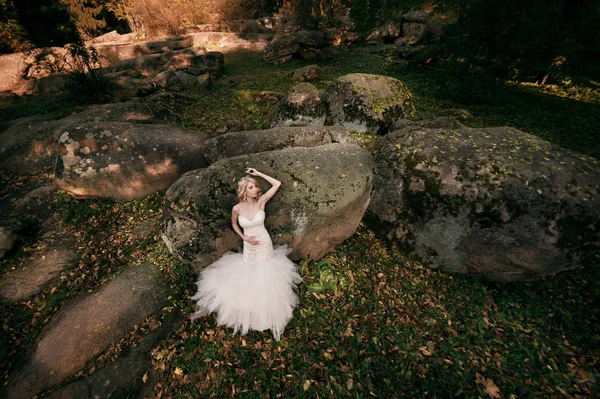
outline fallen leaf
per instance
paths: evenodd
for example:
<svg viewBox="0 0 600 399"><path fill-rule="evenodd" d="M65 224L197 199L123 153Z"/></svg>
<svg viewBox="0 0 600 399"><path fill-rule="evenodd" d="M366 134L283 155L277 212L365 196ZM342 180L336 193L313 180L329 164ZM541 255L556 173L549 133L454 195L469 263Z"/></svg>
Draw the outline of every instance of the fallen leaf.
<svg viewBox="0 0 600 399"><path fill-rule="evenodd" d="M480 373L476 373L476 383L480 384L480 385L484 386L485 390L485 392L491 397L489 398L497 399L501 398L501 394L499 389L491 379L487 379L482 375Z"/></svg>
<svg viewBox="0 0 600 399"><path fill-rule="evenodd" d="M148 380L148 373L146 372L143 377L142 379L143 383L146 383Z"/></svg>
<svg viewBox="0 0 600 399"><path fill-rule="evenodd" d="M310 380L305 380L305 382L303 384L303 390L306 391L309 389L311 382Z"/></svg>

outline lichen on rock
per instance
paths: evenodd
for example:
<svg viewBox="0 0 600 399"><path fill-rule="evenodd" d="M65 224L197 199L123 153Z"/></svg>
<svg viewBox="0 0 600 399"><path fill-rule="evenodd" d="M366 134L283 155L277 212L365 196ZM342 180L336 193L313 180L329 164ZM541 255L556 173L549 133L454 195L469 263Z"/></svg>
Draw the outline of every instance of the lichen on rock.
<svg viewBox="0 0 600 399"><path fill-rule="evenodd" d="M403 119L414 119L418 118L413 102L413 97L409 89L399 80L387 76L364 74L349 74L339 78L326 89L322 96L327 109L326 125L342 126L351 131L385 134L393 127L396 120Z"/></svg>
<svg viewBox="0 0 600 399"><path fill-rule="evenodd" d="M411 249L431 267L451 272L472 273L492 280L505 282L534 279L574 267L600 246L600 215L597 160L550 144L536 137L511 128L459 129L452 130L424 128L413 126L388 134L376 143L374 154L376 162L373 198L369 210L383 225L387 236L397 244Z"/></svg>

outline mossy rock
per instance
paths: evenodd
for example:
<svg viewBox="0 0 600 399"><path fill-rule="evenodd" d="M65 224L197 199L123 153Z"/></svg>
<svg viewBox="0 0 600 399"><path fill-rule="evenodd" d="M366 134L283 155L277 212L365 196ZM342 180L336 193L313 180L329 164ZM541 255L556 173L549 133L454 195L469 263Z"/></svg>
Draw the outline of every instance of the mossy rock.
<svg viewBox="0 0 600 399"><path fill-rule="evenodd" d="M376 162L373 199L368 209L393 242L410 249L431 267L450 272L471 273L499 282L532 280L585 264L585 259L597 252L600 245L600 208L598 160L569 151L512 128L458 129L453 130L425 128L414 126L388 134L376 143L374 153Z"/></svg>
<svg viewBox="0 0 600 399"><path fill-rule="evenodd" d="M348 74L339 78L326 89L322 96L327 109L326 125L342 126L351 131L367 133L385 134L392 129L396 120L402 119L417 120L418 116L414 107L413 96L409 89L399 80L386 76L367 74Z"/></svg>
<svg viewBox="0 0 600 399"><path fill-rule="evenodd" d="M301 126L316 125L321 126L325 124L325 107L320 98L318 89L310 83L306 82L302 82L292 87L287 97L281 100L274 108L269 118L269 127L273 128L278 127Z"/></svg>
<svg viewBox="0 0 600 399"><path fill-rule="evenodd" d="M162 237L171 252L182 261L192 264L198 270L206 266L228 251L238 248L242 242L231 227L231 209L237 202L236 194L237 182L244 174L246 168L253 167L280 180L283 186L267 206L266 227L276 245L287 244L295 250L289 255L294 259L308 258L317 259L322 257L336 245L351 236L355 231L363 216L369 201L372 185L373 160L369 152L353 144L329 144L311 148L299 147L223 159L202 170L187 172L166 192L166 206ZM264 191L270 187L266 182L261 181Z"/></svg>

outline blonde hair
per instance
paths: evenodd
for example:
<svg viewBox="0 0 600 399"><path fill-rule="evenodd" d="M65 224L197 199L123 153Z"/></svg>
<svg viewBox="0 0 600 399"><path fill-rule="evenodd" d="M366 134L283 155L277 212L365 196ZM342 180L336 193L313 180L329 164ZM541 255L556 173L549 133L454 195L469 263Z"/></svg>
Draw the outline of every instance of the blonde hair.
<svg viewBox="0 0 600 399"><path fill-rule="evenodd" d="M253 178L248 176L244 176L239 180L238 185L237 193L239 202L242 202L246 200L246 189L248 184L252 182L253 183L259 188L258 196L262 195L262 189L260 184L257 180Z"/></svg>

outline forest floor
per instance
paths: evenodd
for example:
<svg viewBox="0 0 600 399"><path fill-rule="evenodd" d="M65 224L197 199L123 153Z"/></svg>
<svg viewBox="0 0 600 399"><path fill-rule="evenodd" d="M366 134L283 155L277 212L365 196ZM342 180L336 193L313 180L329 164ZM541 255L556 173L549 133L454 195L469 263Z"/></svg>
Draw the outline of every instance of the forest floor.
<svg viewBox="0 0 600 399"><path fill-rule="evenodd" d="M217 326L213 315L192 321L188 318L153 350L152 357L159 378L154 388L154 397L402 397L579 398L599 396L600 360L600 298L600 256L566 272L531 283L494 284L469 276L443 274L431 270L390 246L363 224L355 234L321 261L300 262L303 283L299 288L300 303L280 342L274 342L270 333L251 332L245 336L232 335L231 330ZM64 272L58 283L27 301L14 303L0 302L2 325L15 346L0 370L5 382L18 357L67 299L99 286L124 269L150 260L161 267L176 292L173 307L192 314L196 275L190 267L172 258L159 234L164 192L126 203L97 200L76 200L59 191L45 213L57 215L72 232L82 257L77 268ZM513 126L570 149L600 158L600 89L598 83L564 81L555 86L541 87L514 83L490 88L490 94L469 86L469 79L449 80L434 70L420 70L395 61L383 47L341 48L333 60L318 63L322 72L319 89L346 73L374 73L400 78L413 92L417 110L424 118L459 111L466 126ZM182 126L192 130L204 130L214 135L230 119L242 120L248 130L264 128L270 108L257 99L262 91L286 92L293 85L288 73L310 63L297 61L275 67L264 62L259 54L242 52L227 54L225 75L185 110ZM68 112L78 106L77 99L46 97L12 99L0 104L0 120L45 112ZM117 344L110 347L80 374L88 373L124 355L138 343L143 331L160 321L161 315L134 329ZM35 233L42 226L30 215L19 216L32 235L11 257L0 261L0 276L20 266L36 245ZM5 198L27 186L51 183L53 173L49 171L23 176L3 176L0 198ZM143 226L148 231L143 237L131 233ZM322 289L309 289L321 283Z"/></svg>

